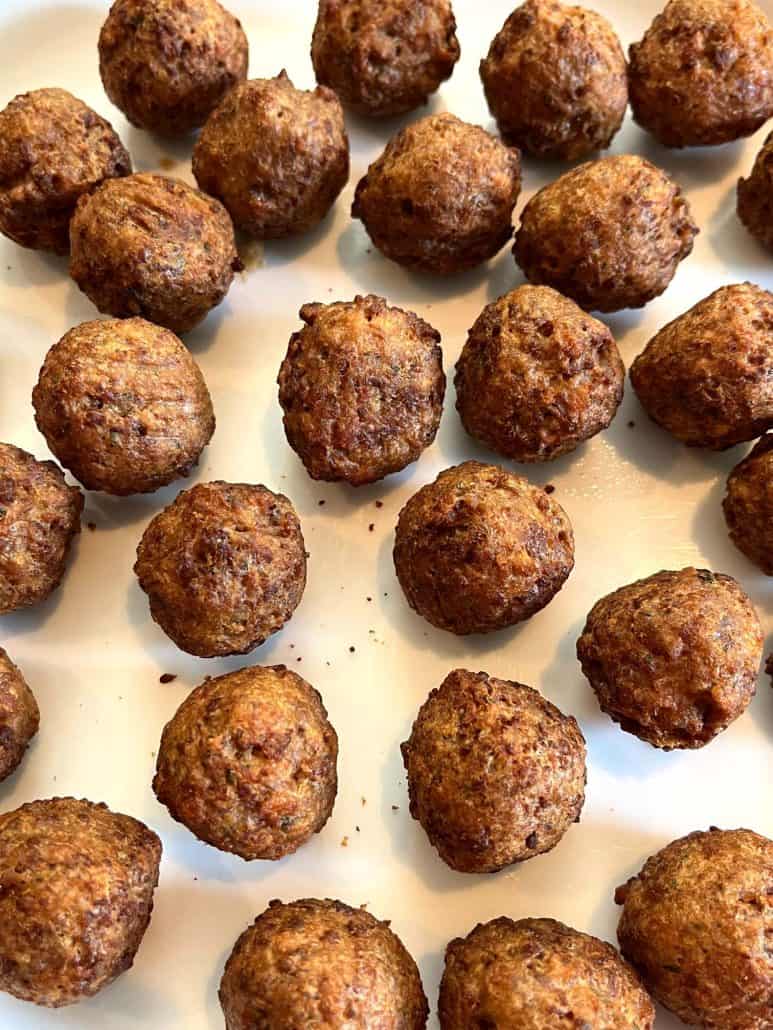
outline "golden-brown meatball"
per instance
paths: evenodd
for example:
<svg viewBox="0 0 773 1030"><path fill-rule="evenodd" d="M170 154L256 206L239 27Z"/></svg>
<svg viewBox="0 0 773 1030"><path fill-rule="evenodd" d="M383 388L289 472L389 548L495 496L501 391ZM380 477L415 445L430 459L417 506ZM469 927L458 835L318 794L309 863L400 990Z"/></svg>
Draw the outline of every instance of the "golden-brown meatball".
<svg viewBox="0 0 773 1030"><path fill-rule="evenodd" d="M150 522L138 547L135 569L141 587L148 595L152 617L182 650L203 657L243 654L253 650L284 625L301 600L306 580L306 557L300 523L290 500L262 486L216 482L197 485L179 494L176 500Z"/></svg>
<svg viewBox="0 0 773 1030"><path fill-rule="evenodd" d="M37 701L18 667L13 663L4 649L0 648L0 782L12 774L20 764L29 745L39 728L40 715Z"/></svg>
<svg viewBox="0 0 773 1030"><path fill-rule="evenodd" d="M319 0L318 14L312 41L311 56L318 82L332 88L347 106L366 116L383 117L406 113L421 105L451 74L460 54L455 21L450 0Z"/></svg>
<svg viewBox="0 0 773 1030"><path fill-rule="evenodd" d="M768 434L760 440L748 456L733 469L728 479L726 495L722 503L730 535L736 546L767 575L773 575L773 434Z"/></svg>
<svg viewBox="0 0 773 1030"><path fill-rule="evenodd" d="M351 215L361 220L374 244L386 257L408 267L443 275L465 271L493 257L512 236L512 215L521 187L520 158L518 150L510 149L478 126L470 125L447 113L426 117L397 133L357 186Z"/></svg>
<svg viewBox="0 0 773 1030"><path fill-rule="evenodd" d="M539 157L573 160L607 148L622 124L628 101L626 63L620 42L608 20L594 11L552 0L529 0L514 10L492 42L488 55L479 66L488 104L505 141Z"/></svg>
<svg viewBox="0 0 773 1030"><path fill-rule="evenodd" d="M421 708L402 752L407 774L411 815L421 824L442 859L458 872L487 873L552 850L573 823L578 822L583 805L586 778L584 738L574 717L566 716L531 687L459 669L450 673L439 687L433 690Z"/></svg>
<svg viewBox="0 0 773 1030"><path fill-rule="evenodd" d="M748 178L740 178L737 187L737 210L739 218L752 236L769 249L773 249L773 132L767 136L762 148L757 155L751 172Z"/></svg>
<svg viewBox="0 0 773 1030"><path fill-rule="evenodd" d="M58 798L26 804L0 818L0 990L40 1005L60 1008L96 994L131 967L150 920L162 849L159 838L141 822L88 801L71 798Z"/></svg>
<svg viewBox="0 0 773 1030"><path fill-rule="evenodd" d="M215 0L115 0L99 35L100 72L105 90L112 101L135 126L168 136L182 135L201 126L226 93L247 74L248 43L240 22Z"/></svg>
<svg viewBox="0 0 773 1030"><path fill-rule="evenodd" d="M233 226L226 210L219 202L180 181L152 174L139 174L103 183L92 195L81 197L71 224L71 250L70 275L101 312L119 317L140 316L179 333L190 331L227 295L235 273L241 266L236 249Z"/></svg>
<svg viewBox="0 0 773 1030"><path fill-rule="evenodd" d="M387 305L385 299L370 295L348 303L308 304L299 313L306 326L292 337L279 374L279 396L287 438L313 478L331 481L344 480L355 486L372 483L413 463L434 440L441 417L445 386L439 333L416 315Z"/></svg>
<svg viewBox="0 0 773 1030"><path fill-rule="evenodd" d="M109 123L81 101L63 89L47 88L16 96L0 114L0 231L20 245L64 255L70 251L69 225L79 198L92 190L105 179L125 176L131 173L131 159Z"/></svg>
<svg viewBox="0 0 773 1030"><path fill-rule="evenodd" d="M349 145L340 102L334 92L323 85L311 92L296 89L284 71L276 78L248 80L231 91L208 119L193 152L193 172L201 189L223 201L237 227L259 239L280 238L309 231L327 215L349 178Z"/></svg>
<svg viewBox="0 0 773 1030"><path fill-rule="evenodd" d="M293 1030L313 1026L317 1030L423 1030L427 1023L428 1007L417 966L387 922L380 922L364 909L355 909L338 901L305 899L286 904L275 900L239 938L227 962L219 990L227 1030L256 1030L257 1026L278 1030Z"/></svg>
<svg viewBox="0 0 773 1030"><path fill-rule="evenodd" d="M680 262L691 253L697 230L680 187L664 172L637 155L618 155L589 162L561 176L530 199L523 211L514 249L516 260L530 282L552 286L588 310L607 312L641 307L666 290Z"/></svg>

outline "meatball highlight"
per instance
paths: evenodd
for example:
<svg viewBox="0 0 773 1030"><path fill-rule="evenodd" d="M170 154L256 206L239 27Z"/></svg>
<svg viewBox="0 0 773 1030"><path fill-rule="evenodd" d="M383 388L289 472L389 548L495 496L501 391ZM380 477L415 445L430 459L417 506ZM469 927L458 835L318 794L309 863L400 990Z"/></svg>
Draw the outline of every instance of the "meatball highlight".
<svg viewBox="0 0 773 1030"><path fill-rule="evenodd" d="M733 469L728 479L726 495L723 502L723 510L731 538L736 546L767 575L773 575L773 435L769 434L760 440L748 456Z"/></svg>
<svg viewBox="0 0 773 1030"><path fill-rule="evenodd" d="M0 781L4 780L14 772L20 764L28 747L39 728L40 714L36 699L19 669L12 661L4 649L0 647Z"/></svg>
<svg viewBox="0 0 773 1030"><path fill-rule="evenodd" d="M773 132L767 137L755 160L752 170L748 178L739 178L737 190L737 212L741 221L751 235L767 248L773 249Z"/></svg>

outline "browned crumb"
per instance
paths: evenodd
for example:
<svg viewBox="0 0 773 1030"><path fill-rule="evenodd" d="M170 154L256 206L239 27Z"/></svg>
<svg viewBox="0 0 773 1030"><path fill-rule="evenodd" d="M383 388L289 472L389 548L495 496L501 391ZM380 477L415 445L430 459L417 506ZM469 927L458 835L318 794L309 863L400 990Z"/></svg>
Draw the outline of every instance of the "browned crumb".
<svg viewBox="0 0 773 1030"><path fill-rule="evenodd" d="M553 484L546 484L544 488L545 492L545 493L550 494L554 493L556 488Z"/></svg>
<svg viewBox="0 0 773 1030"><path fill-rule="evenodd" d="M95 522L89 522L87 523L87 527L91 532L95 531L97 527Z"/></svg>
<svg viewBox="0 0 773 1030"><path fill-rule="evenodd" d="M177 678L177 674L167 673L163 673L159 678L159 682L162 684L168 684L174 682Z"/></svg>
<svg viewBox="0 0 773 1030"><path fill-rule="evenodd" d="M348 847L349 840L349 836L344 836L341 842L341 847L344 848Z"/></svg>

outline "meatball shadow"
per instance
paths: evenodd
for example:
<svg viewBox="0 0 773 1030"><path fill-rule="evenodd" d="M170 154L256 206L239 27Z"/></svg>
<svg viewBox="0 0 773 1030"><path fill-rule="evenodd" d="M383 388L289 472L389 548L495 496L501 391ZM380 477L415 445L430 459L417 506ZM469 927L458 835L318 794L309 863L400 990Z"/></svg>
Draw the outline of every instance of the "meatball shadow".
<svg viewBox="0 0 773 1030"><path fill-rule="evenodd" d="M55 615L68 589L68 575L77 561L82 533L73 538L68 554L65 572L62 581L45 600L35 605L17 610L0 617L0 630L2 634L2 646L9 646L14 639L28 634L41 632L46 623Z"/></svg>
<svg viewBox="0 0 773 1030"><path fill-rule="evenodd" d="M69 282L68 257L12 245L9 240L0 259L4 286L11 289L36 288L50 286L64 281Z"/></svg>
<svg viewBox="0 0 773 1030"><path fill-rule="evenodd" d="M380 144L384 146L401 130L423 118L440 113L446 109L442 96L436 92L419 107L401 115L376 118L361 114L344 105L347 131L355 136L358 144L364 141L363 149L369 152L372 145Z"/></svg>
<svg viewBox="0 0 773 1030"><path fill-rule="evenodd" d="M763 245L751 235L738 217L736 207L737 188L735 184L725 195L720 205L712 216L705 230L707 238L713 252L728 269L743 269L745 278L750 272L754 277L753 282L766 281L770 267L770 254Z"/></svg>
<svg viewBox="0 0 773 1030"><path fill-rule="evenodd" d="M191 185L196 185L191 169L192 152L198 135L193 132L181 138L172 138L164 137L130 125L126 133L124 142L132 157L134 172L151 172L168 177L181 179ZM183 163L183 168L177 167Z"/></svg>
<svg viewBox="0 0 773 1030"><path fill-rule="evenodd" d="M521 286L527 283L525 276L515 261L512 251L512 241L510 241L503 252L496 256L489 265L490 275L487 287L487 302L492 302Z"/></svg>
<svg viewBox="0 0 773 1030"><path fill-rule="evenodd" d="M219 337L223 326L232 318L232 309L227 296L220 304L209 312L203 321L192 330L184 334L180 337L188 350L193 355L205 353L215 344Z"/></svg>
<svg viewBox="0 0 773 1030"><path fill-rule="evenodd" d="M670 148L662 145L651 135L638 127L634 127L631 152L642 156L658 167L665 170L684 188L697 188L713 185L737 167L739 156L745 144L743 139L715 147L706 147Z"/></svg>
<svg viewBox="0 0 773 1030"><path fill-rule="evenodd" d="M307 232L290 236L285 238L264 241L264 264L266 268L277 267L284 267L300 260L309 252L322 244L331 233L336 223L337 208L344 200L343 193L319 224Z"/></svg>
<svg viewBox="0 0 773 1030"><path fill-rule="evenodd" d="M180 491L194 485L197 469L191 478L177 481L150 494L136 494L125 497L117 497L107 494L93 492L87 494L87 509L82 518L86 526L92 518L99 531L121 530L141 523L145 525L160 511L170 505Z"/></svg>
<svg viewBox="0 0 773 1030"><path fill-rule="evenodd" d="M725 462L716 481L696 508L692 524L692 534L701 551L706 557L712 569L723 572L730 571L734 576L738 572L753 575L759 571L733 544L728 531L724 516L722 504L726 489L727 477L731 469L740 459L740 455L734 453L733 457Z"/></svg>

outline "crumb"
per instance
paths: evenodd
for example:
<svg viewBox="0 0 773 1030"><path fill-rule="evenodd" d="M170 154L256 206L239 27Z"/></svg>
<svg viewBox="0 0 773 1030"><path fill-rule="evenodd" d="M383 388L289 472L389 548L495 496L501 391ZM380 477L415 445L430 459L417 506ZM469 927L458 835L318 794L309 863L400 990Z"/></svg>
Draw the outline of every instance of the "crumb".
<svg viewBox="0 0 773 1030"><path fill-rule="evenodd" d="M177 674L165 673L159 677L159 682L162 684L168 684L173 682L177 679Z"/></svg>
<svg viewBox="0 0 773 1030"><path fill-rule="evenodd" d="M554 493L556 489L554 485L549 483L545 485L544 490L546 494L550 494Z"/></svg>
<svg viewBox="0 0 773 1030"><path fill-rule="evenodd" d="M373 600L371 596L367 596L366 599L366 600L368 603L372 603L372 599Z"/></svg>
<svg viewBox="0 0 773 1030"><path fill-rule="evenodd" d="M331 665L330 661L326 661L325 663L327 667L330 667Z"/></svg>
<svg viewBox="0 0 773 1030"><path fill-rule="evenodd" d="M167 171L173 169L176 165L176 161L172 157L166 156L162 156L159 161L159 165L162 169Z"/></svg>
<svg viewBox="0 0 773 1030"><path fill-rule="evenodd" d="M93 532L97 529L96 523L92 522L88 522L87 527L89 531Z"/></svg>
<svg viewBox="0 0 773 1030"><path fill-rule="evenodd" d="M323 506L324 506L326 502L325 499L320 499L318 502L318 506L322 507Z"/></svg>
<svg viewBox="0 0 773 1030"><path fill-rule="evenodd" d="M351 653L355 653L355 646L353 645L352 644L349 648L349 652Z"/></svg>
<svg viewBox="0 0 773 1030"><path fill-rule="evenodd" d="M354 827L357 833L361 832L360 829L360 827L358 825Z"/></svg>
<svg viewBox="0 0 773 1030"><path fill-rule="evenodd" d="M391 810L395 812L399 811L399 806L394 804L390 807L393 809Z"/></svg>
<svg viewBox="0 0 773 1030"><path fill-rule="evenodd" d="M375 502L375 507L379 509L383 508L383 501L379 500L378 500L376 501Z"/></svg>
<svg viewBox="0 0 773 1030"><path fill-rule="evenodd" d="M368 528L369 530L369 532L373 532L375 527L375 525L374 523L370 523Z"/></svg>
<svg viewBox="0 0 773 1030"><path fill-rule="evenodd" d="M366 797L362 796L361 799L361 804L363 807L367 804L367 800Z"/></svg>
<svg viewBox="0 0 773 1030"><path fill-rule="evenodd" d="M384 595L382 595L386 598L388 598L389 595L388 592L384 592Z"/></svg>
<svg viewBox="0 0 773 1030"><path fill-rule="evenodd" d="M627 423L627 424L630 429L631 427L631 429L635 427L635 421L631 420Z"/></svg>
<svg viewBox="0 0 773 1030"><path fill-rule="evenodd" d="M290 643L290 648L293 649L295 648L295 644L294 643Z"/></svg>
<svg viewBox="0 0 773 1030"><path fill-rule="evenodd" d="M297 657L296 661L299 663L303 660L301 656Z"/></svg>
<svg viewBox="0 0 773 1030"><path fill-rule="evenodd" d="M344 836L341 841L341 847L344 848L348 847L349 840L349 836Z"/></svg>
<svg viewBox="0 0 773 1030"><path fill-rule="evenodd" d="M363 903L358 907L362 910L367 910L369 903L365 902L367 903Z"/></svg>

